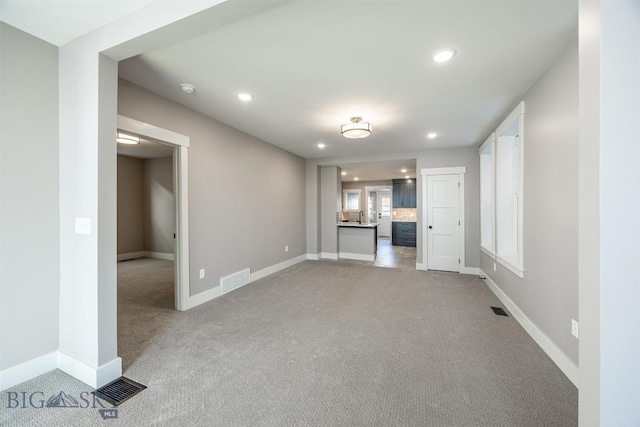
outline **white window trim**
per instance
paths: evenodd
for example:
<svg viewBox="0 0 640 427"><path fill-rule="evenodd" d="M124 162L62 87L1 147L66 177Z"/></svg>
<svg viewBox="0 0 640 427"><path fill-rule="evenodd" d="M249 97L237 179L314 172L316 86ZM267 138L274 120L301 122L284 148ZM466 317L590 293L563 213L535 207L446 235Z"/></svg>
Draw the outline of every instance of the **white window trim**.
<svg viewBox="0 0 640 427"><path fill-rule="evenodd" d="M496 243L496 224L495 205L496 201L495 194L496 182L495 178L496 148L496 134L494 131L479 148L479 154L482 155L489 147L491 150L491 166L492 164L491 173L491 177L493 190L491 193L491 199L490 206L491 204L490 220L491 224L492 246L490 249L482 244L482 228L481 231L481 239L480 249L494 260L496 259L495 249ZM482 226L482 211L481 213L481 228Z"/></svg>
<svg viewBox="0 0 640 427"><path fill-rule="evenodd" d="M362 209L362 194L361 189L343 189L343 197L342 201L343 209L344 212L359 212L364 209ZM347 193L357 193L358 195L358 202L359 208L354 210L355 209L347 209Z"/></svg>

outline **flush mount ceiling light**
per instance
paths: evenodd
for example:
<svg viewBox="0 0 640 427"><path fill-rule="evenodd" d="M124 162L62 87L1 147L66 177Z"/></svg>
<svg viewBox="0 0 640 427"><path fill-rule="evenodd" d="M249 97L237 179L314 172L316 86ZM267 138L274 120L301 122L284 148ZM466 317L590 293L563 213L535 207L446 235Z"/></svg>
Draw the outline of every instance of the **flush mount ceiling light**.
<svg viewBox="0 0 640 427"><path fill-rule="evenodd" d="M351 123L345 124L341 126L341 133L345 138L354 139L358 139L368 137L372 132L371 125L367 122L362 122L362 117L351 117Z"/></svg>
<svg viewBox="0 0 640 427"><path fill-rule="evenodd" d="M184 83L179 85L183 92L190 94L194 92L195 92L196 88L193 85Z"/></svg>
<svg viewBox="0 0 640 427"><path fill-rule="evenodd" d="M140 142L140 138L130 135L118 132L117 134L116 141L119 143L124 144L128 144L132 145L141 143Z"/></svg>
<svg viewBox="0 0 640 427"><path fill-rule="evenodd" d="M427 134L427 138L432 139L436 138L438 135L437 133L433 132Z"/></svg>
<svg viewBox="0 0 640 427"><path fill-rule="evenodd" d="M437 51L432 55L432 59L436 62L440 63L449 61L451 59L456 55L456 50L451 48L444 48Z"/></svg>
<svg viewBox="0 0 640 427"><path fill-rule="evenodd" d="M246 102L253 100L253 95L246 93L240 93L237 95L240 100Z"/></svg>

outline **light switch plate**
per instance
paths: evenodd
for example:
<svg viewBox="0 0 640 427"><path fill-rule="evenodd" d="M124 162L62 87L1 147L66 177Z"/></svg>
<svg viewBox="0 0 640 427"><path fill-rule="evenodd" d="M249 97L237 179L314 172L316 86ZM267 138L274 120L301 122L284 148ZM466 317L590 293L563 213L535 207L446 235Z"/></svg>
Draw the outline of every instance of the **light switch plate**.
<svg viewBox="0 0 640 427"><path fill-rule="evenodd" d="M90 235L91 233L91 219L89 218L76 218L75 221L75 230L76 234L81 234Z"/></svg>
<svg viewBox="0 0 640 427"><path fill-rule="evenodd" d="M571 330L572 334L575 338L579 338L579 324L576 320L572 319L571 324Z"/></svg>
<svg viewBox="0 0 640 427"><path fill-rule="evenodd" d="M201 279L205 278L205 269L200 269L199 272L199 278Z"/></svg>

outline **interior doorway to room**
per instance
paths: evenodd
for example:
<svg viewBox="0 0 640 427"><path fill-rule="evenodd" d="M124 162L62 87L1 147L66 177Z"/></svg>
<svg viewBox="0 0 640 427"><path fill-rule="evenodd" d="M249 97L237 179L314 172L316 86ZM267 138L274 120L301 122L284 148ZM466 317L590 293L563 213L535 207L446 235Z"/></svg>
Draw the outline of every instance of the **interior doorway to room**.
<svg viewBox="0 0 640 427"><path fill-rule="evenodd" d="M117 232L118 288L119 304L150 305L159 308L174 308L175 301L176 207L174 188L174 148L170 146L118 131L117 143Z"/></svg>

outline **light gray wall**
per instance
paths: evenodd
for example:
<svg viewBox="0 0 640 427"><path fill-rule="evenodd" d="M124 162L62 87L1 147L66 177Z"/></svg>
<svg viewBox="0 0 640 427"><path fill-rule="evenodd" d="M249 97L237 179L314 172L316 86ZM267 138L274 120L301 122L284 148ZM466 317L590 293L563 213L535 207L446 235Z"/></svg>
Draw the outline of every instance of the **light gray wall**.
<svg viewBox="0 0 640 427"><path fill-rule="evenodd" d="M563 54L531 88L525 95L524 142L524 193L523 208L524 228L523 232L524 280L497 264L497 272L493 272L493 260L481 253L481 267L534 324L558 346L574 363L578 364L578 341L571 334L571 318L578 320L578 46L574 41Z"/></svg>
<svg viewBox="0 0 640 427"><path fill-rule="evenodd" d="M121 79L118 94L118 113L123 115L186 135L192 139L189 154L189 195L191 295L217 287L221 277L248 267L254 272L304 254L306 249L305 236L305 161L299 157L145 90ZM201 267L206 270L206 279L198 279L198 271ZM289 252L285 254L284 246L289 246Z"/></svg>
<svg viewBox="0 0 640 427"><path fill-rule="evenodd" d="M367 208L366 193L365 186L386 186L384 185L392 186L393 184L392 179L389 180L375 181L346 181L341 183L342 189L340 192L342 196L342 190L346 189L360 189L360 204L361 208L366 216L367 212ZM341 200L343 203L344 199L342 198Z"/></svg>
<svg viewBox="0 0 640 427"><path fill-rule="evenodd" d="M127 156L117 155L117 250L118 254L124 254L144 251L144 235L143 180L143 160Z"/></svg>
<svg viewBox="0 0 640 427"><path fill-rule="evenodd" d="M0 116L2 120L0 127L0 346L0 371L57 350L59 317L59 260L58 145L58 48L0 22Z"/></svg>
<svg viewBox="0 0 640 427"><path fill-rule="evenodd" d="M468 148L435 150L419 153L417 157L417 166L416 179L418 215L417 228L417 263L427 263L423 256L423 236L426 225L422 224L422 205L423 201L421 169L426 168L461 167L466 167L465 182L465 259L466 267L479 267L480 219L479 155L476 147Z"/></svg>
<svg viewBox="0 0 640 427"><path fill-rule="evenodd" d="M338 249L337 213L341 211L341 195L340 168L333 166L320 168L320 199L321 213L320 217L321 239L321 250L323 253L338 254Z"/></svg>
<svg viewBox="0 0 640 427"><path fill-rule="evenodd" d="M144 251L170 254L174 253L175 214L175 206L173 190L173 160L171 156L166 158L146 159L143 163L143 177L144 183L143 187L144 199Z"/></svg>

